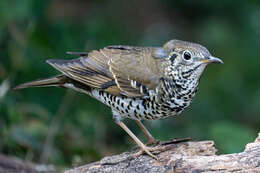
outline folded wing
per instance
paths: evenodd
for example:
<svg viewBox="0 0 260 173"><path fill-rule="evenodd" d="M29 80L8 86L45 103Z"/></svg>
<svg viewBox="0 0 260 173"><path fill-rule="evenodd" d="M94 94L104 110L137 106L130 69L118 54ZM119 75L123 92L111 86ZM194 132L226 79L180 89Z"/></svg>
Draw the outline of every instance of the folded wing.
<svg viewBox="0 0 260 173"><path fill-rule="evenodd" d="M89 53L85 53L75 52L77 53L70 52L70 54L76 54L81 56L77 59L69 60L48 60L47 62L65 75L77 81L87 85L94 88L100 89L115 95L125 95L129 97L141 97L147 95L149 90L154 90L158 86L161 73L156 61L156 59L152 58L149 54L151 48L145 48L126 46L109 46L97 51L93 51Z"/></svg>

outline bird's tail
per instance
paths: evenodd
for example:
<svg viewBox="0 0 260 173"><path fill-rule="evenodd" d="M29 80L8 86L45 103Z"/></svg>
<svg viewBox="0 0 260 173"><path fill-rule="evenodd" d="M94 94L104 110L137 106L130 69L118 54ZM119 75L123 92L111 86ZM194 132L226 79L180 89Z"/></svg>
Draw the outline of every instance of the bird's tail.
<svg viewBox="0 0 260 173"><path fill-rule="evenodd" d="M15 87L14 89L20 89L32 87L40 87L57 86L62 86L66 83L67 79L68 78L64 75L61 75L57 76L49 78L38 80L21 84Z"/></svg>

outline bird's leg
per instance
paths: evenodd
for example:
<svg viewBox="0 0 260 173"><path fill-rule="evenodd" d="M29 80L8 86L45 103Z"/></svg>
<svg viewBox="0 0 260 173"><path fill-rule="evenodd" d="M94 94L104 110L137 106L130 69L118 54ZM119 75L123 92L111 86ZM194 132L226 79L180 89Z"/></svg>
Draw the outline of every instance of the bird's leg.
<svg viewBox="0 0 260 173"><path fill-rule="evenodd" d="M127 132L129 136L133 139L140 148L141 149L141 153L145 152L147 154L153 158L157 160L158 160L158 158L150 152L150 148L144 145L132 132L123 122L119 121L115 121L116 125L117 124Z"/></svg>
<svg viewBox="0 0 260 173"><path fill-rule="evenodd" d="M155 144L159 142L151 135L151 134L142 123L140 120L135 120L138 125L142 130L148 139L148 143L147 141L146 145Z"/></svg>

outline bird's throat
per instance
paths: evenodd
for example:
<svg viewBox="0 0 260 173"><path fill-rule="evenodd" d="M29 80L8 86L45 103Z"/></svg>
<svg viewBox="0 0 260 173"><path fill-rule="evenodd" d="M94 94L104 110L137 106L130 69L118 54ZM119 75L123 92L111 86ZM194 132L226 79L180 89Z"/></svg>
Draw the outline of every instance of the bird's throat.
<svg viewBox="0 0 260 173"><path fill-rule="evenodd" d="M197 90L198 85L198 81L196 77L192 75L189 76L189 78L184 78L184 77L180 75L171 76L174 78L163 78L162 80L160 92L160 102L162 103L163 107L168 107L170 111L175 109L177 113L181 113L187 106L189 106Z"/></svg>

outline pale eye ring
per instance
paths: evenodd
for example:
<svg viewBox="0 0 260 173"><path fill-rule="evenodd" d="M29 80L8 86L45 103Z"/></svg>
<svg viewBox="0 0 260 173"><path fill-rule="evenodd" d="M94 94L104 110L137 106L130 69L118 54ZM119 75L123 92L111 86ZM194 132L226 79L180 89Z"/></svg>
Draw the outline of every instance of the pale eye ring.
<svg viewBox="0 0 260 173"><path fill-rule="evenodd" d="M184 51L183 54L183 59L187 61L191 60L191 53L188 51Z"/></svg>

